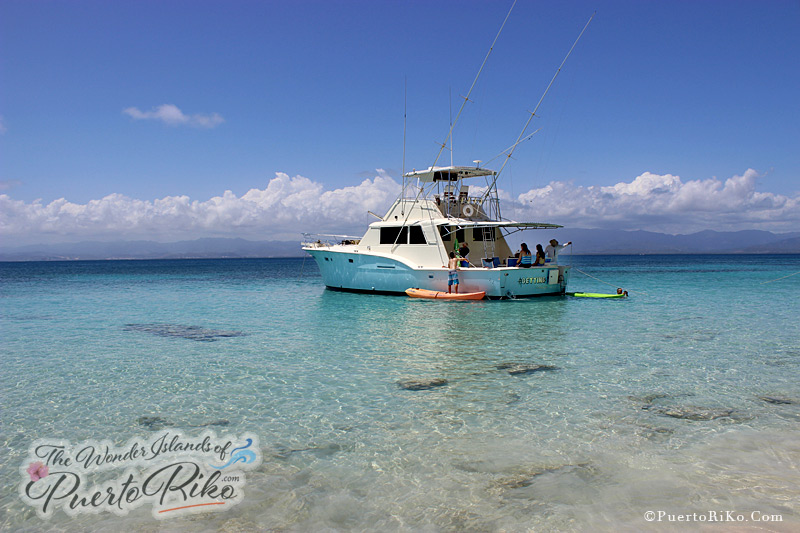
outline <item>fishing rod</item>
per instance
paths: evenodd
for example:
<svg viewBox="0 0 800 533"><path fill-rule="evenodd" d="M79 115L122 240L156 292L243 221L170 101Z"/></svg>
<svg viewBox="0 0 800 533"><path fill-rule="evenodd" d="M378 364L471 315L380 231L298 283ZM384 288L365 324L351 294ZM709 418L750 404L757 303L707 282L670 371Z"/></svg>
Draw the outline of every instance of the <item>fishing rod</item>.
<svg viewBox="0 0 800 533"><path fill-rule="evenodd" d="M462 104L456 116L455 120L451 123L449 132L443 143L440 144L440 149L431 168L435 167L436 164L451 138L453 130L461 114L465 107L467 102L471 101L469 98L486 64L491 53L503 30L505 25L509 18L517 0L514 1L505 18L476 75L466 96L462 96L463 100Z"/></svg>
<svg viewBox="0 0 800 533"><path fill-rule="evenodd" d="M455 119L451 123L450 128L444 142L440 144L439 151L431 167L432 170L436 165L442 153L451 139L453 130L467 102L471 101L469 97L472 93L493 49L499 38L518 0L514 0L502 24L489 49L478 71L466 96L462 97L463 101ZM414 202L416 202L422 194L424 187L418 189ZM402 225L405 226L409 216L410 212L404 214L405 216ZM406 188L405 177L405 171L403 177L404 182L402 195L404 196ZM395 240L395 247L398 242ZM405 143L404 145L404 155L405 153Z"/></svg>
<svg viewBox="0 0 800 533"><path fill-rule="evenodd" d="M503 163L500 169L495 175L492 183L480 200L482 202L487 198L489 193L493 188L496 182L512 155L514 150L524 139L527 129L545 97L549 91L562 69L564 65L596 14L595 11L591 16L585 25L561 63L553 77L545 90L533 111L532 111L517 140L512 146L510 151L506 154L506 158Z"/></svg>

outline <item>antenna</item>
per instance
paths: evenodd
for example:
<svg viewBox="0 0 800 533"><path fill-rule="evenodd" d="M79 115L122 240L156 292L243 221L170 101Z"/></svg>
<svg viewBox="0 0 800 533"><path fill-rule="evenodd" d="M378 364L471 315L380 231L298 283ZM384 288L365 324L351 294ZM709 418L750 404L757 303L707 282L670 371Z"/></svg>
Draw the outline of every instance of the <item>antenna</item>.
<svg viewBox="0 0 800 533"><path fill-rule="evenodd" d="M501 167L496 174L491 185L481 198L481 202L486 198L496 183L496 181L511 157L516 146L522 142L529 125L546 95L549 91L558 75L580 39L596 14L594 11L571 47L545 90L533 111L530 115L521 132L516 142L511 146Z"/></svg>
<svg viewBox="0 0 800 533"><path fill-rule="evenodd" d="M450 87L449 92L449 111L450 115L449 117L450 123L449 125L452 131L453 122L452 121L452 87ZM453 143L453 137L451 133L450 140L450 166L453 167L453 150L454 152Z"/></svg>
<svg viewBox="0 0 800 533"><path fill-rule="evenodd" d="M403 184L402 197L405 197L406 182L405 171L406 149L406 138L407 106L407 75L404 78L404 120L403 143L402 170L402 176Z"/></svg>

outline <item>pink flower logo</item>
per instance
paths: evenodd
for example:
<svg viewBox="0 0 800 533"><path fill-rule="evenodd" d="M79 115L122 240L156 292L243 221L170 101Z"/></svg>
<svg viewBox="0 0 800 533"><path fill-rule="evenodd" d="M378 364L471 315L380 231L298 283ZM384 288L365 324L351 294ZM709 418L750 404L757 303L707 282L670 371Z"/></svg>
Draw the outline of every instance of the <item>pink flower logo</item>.
<svg viewBox="0 0 800 533"><path fill-rule="evenodd" d="M35 482L42 478L46 477L49 473L49 468L40 462L32 462L27 469L27 472L30 476L31 480Z"/></svg>

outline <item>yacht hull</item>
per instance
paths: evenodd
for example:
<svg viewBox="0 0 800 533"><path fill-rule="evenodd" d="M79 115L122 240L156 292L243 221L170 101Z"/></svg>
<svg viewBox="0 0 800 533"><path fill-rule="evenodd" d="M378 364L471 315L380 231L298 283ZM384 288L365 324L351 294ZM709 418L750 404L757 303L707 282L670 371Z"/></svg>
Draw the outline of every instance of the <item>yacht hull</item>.
<svg viewBox="0 0 800 533"><path fill-rule="evenodd" d="M305 249L315 259L325 284L329 289L363 292L403 294L409 287L446 292L448 285L448 268L414 268L411 264L389 257L361 252L338 251L332 248ZM564 294L569 278L569 266L550 266L525 268L511 267L487 268L466 268L458 270L459 292L485 292L488 299L515 298Z"/></svg>

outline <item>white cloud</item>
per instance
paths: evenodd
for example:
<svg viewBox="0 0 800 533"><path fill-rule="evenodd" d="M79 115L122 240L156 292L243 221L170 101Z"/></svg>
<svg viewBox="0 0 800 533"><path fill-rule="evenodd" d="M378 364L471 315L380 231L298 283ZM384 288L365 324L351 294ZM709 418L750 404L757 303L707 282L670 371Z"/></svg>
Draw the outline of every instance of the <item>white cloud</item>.
<svg viewBox="0 0 800 533"><path fill-rule="evenodd" d="M299 240L301 232L361 234L372 219L367 210L382 214L399 194L400 185L380 169L378 175L354 186L331 190L305 177L277 173L264 189L252 189L240 197L230 191L204 201L194 200L187 196L171 196L153 200L137 200L117 193L80 205L62 198L45 204L40 201L26 203L0 193L0 240L5 246L62 241L142 239L168 241L213 236L240 237L259 240ZM793 197L755 191L755 185L760 176L752 169L721 182L716 178L683 182L678 176L646 173L632 180L607 187L584 187L562 182L552 182L544 187L530 190L514 198L504 191L500 191L504 216L517 220L559 223L569 227L623 229L641 229L671 233L689 233L706 229L726 230L759 229L778 231L800 231L800 194Z"/></svg>
<svg viewBox="0 0 800 533"><path fill-rule="evenodd" d="M562 182L553 182L542 188L534 189L520 195L509 203L504 214L513 218L530 219L532 215L538 221L551 221L574 227L628 229L643 229L668 233L688 233L709 229L733 231L744 229L759 229L775 231L800 231L800 194L793 197L756 191L756 182L761 177L755 170L749 169L742 175L732 177L722 181L715 178L683 182L679 176L644 173L630 182L621 182L609 187L584 187Z"/></svg>
<svg viewBox="0 0 800 533"><path fill-rule="evenodd" d="M400 190L400 185L380 170L375 178L364 180L357 186L325 191L322 185L301 176L292 177L278 172L265 189L252 189L240 197L229 191L205 201L192 200L189 196L171 196L149 201L134 199L116 193L84 204L72 203L63 198L45 204L40 201L26 203L0 193L0 240L7 246L35 243L62 242L84 240L118 240L141 239L165 241L213 236L239 237L262 240L298 240L302 231L321 233L345 232L360 234L370 220L367 211L383 211L393 202Z"/></svg>
<svg viewBox="0 0 800 533"><path fill-rule="evenodd" d="M185 115L177 106L170 104L164 104L150 111L142 111L135 107L130 107L123 110L123 113L136 120L157 120L171 126L186 125L202 128L213 128L224 122L223 117L217 113Z"/></svg>

